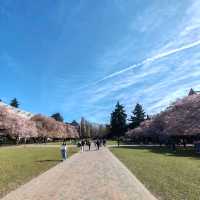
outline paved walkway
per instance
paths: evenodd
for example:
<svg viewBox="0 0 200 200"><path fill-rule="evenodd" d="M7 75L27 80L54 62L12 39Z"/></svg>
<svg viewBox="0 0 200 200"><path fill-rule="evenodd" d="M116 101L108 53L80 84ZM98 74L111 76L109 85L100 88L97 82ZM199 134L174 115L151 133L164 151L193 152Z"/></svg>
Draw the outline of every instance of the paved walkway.
<svg viewBox="0 0 200 200"><path fill-rule="evenodd" d="M107 148L104 148L99 151L88 151L83 153L79 153L73 156L68 160L59 164L33 180L7 195L3 200L156 200L144 186L137 180L117 158L116 159Z"/></svg>

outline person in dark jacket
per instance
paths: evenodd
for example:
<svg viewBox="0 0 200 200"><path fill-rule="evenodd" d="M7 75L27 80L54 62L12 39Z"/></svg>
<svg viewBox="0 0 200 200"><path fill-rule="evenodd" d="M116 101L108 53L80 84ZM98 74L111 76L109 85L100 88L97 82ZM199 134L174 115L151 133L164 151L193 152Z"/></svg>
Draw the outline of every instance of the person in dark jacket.
<svg viewBox="0 0 200 200"><path fill-rule="evenodd" d="M90 152L91 146L91 144L90 140L87 140L87 144Z"/></svg>
<svg viewBox="0 0 200 200"><path fill-rule="evenodd" d="M97 147L98 151L100 147L100 142L98 138L96 142Z"/></svg>
<svg viewBox="0 0 200 200"><path fill-rule="evenodd" d="M107 140L103 139L103 146L106 146L106 141Z"/></svg>

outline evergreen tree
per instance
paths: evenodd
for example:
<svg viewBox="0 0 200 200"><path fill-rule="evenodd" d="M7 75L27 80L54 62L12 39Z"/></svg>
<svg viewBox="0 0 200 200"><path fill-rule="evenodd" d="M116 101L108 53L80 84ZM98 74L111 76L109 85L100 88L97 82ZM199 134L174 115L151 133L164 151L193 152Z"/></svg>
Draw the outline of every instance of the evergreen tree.
<svg viewBox="0 0 200 200"><path fill-rule="evenodd" d="M54 113L54 115L53 113L51 117L55 119L56 121L63 122L64 120L60 113Z"/></svg>
<svg viewBox="0 0 200 200"><path fill-rule="evenodd" d="M126 130L126 120L127 116L125 112L124 107L125 106L121 105L120 104L118 101L115 107L115 109L111 114L111 118L110 122L111 126L111 132L112 136L113 136L118 138L118 145L119 147L119 142L120 136L123 136Z"/></svg>
<svg viewBox="0 0 200 200"><path fill-rule="evenodd" d="M191 88L189 93L188 96L194 95L197 94L193 89L194 88Z"/></svg>
<svg viewBox="0 0 200 200"><path fill-rule="evenodd" d="M71 125L77 127L75 126L79 126L79 123L75 120L74 120L70 123Z"/></svg>
<svg viewBox="0 0 200 200"><path fill-rule="evenodd" d="M19 107L19 103L17 99L15 98L11 100L10 105L11 106L17 108Z"/></svg>
<svg viewBox="0 0 200 200"><path fill-rule="evenodd" d="M143 122L145 119L145 113L142 107L142 105L141 105L138 103L137 103L132 113L134 115L132 115L130 120L128 120L132 122L129 124L129 128L133 129L138 127L142 121Z"/></svg>

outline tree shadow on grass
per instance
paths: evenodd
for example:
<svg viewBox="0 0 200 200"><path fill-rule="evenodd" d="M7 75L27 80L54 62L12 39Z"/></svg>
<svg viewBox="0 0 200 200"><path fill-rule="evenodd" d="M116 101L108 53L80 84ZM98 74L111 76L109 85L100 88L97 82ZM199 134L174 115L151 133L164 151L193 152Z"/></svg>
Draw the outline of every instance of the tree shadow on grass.
<svg viewBox="0 0 200 200"><path fill-rule="evenodd" d="M52 162L62 162L62 160L52 160L54 159L50 160L52 159L49 159L45 160L38 160L34 162L38 162L41 163Z"/></svg>
<svg viewBox="0 0 200 200"><path fill-rule="evenodd" d="M144 150L148 150L149 152L161 154L168 156L182 157L186 157L200 160L200 154L196 153L194 148L192 147L188 147L184 148L182 147L178 147L177 146L176 151L174 151L167 147L161 147L157 146L153 147L145 146L140 146L134 147L127 146L125 147L119 147L122 149L127 149ZM117 149L119 148L117 147L112 147Z"/></svg>

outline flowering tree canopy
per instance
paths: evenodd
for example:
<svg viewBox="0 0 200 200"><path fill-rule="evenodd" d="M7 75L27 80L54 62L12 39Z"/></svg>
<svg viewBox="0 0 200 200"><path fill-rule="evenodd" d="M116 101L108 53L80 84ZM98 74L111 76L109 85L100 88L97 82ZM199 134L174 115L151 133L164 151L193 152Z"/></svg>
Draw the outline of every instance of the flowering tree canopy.
<svg viewBox="0 0 200 200"><path fill-rule="evenodd" d="M0 129L2 130L12 138L23 137L37 137L37 131L35 123L34 123L27 118L18 115L8 108L3 107L5 106L0 106Z"/></svg>
<svg viewBox="0 0 200 200"><path fill-rule="evenodd" d="M76 129L72 126L68 124L65 124L62 122L57 121L51 117L49 117L43 116L39 114L32 117L31 120L35 122L37 127L39 136L42 137L59 138L75 138L79 137L79 135Z"/></svg>
<svg viewBox="0 0 200 200"><path fill-rule="evenodd" d="M145 136L193 136L200 135L200 94L195 93L184 98L178 100L172 104L164 111L154 116L151 120L147 120L141 123L139 128L138 129L128 130L130 131L126 134L131 137L138 136L138 134Z"/></svg>
<svg viewBox="0 0 200 200"><path fill-rule="evenodd" d="M59 122L54 119L53 118L40 115L36 115L30 118L23 115L18 114L15 110L10 109L10 107L7 107L3 105L0 105L0 132L4 134L9 136L14 139L21 138L34 138L38 137L61 138L75 138L79 137L79 135L77 129L70 125L65 124L61 122Z"/></svg>

